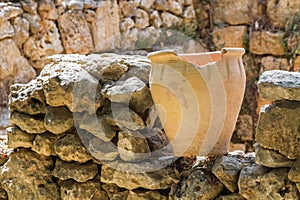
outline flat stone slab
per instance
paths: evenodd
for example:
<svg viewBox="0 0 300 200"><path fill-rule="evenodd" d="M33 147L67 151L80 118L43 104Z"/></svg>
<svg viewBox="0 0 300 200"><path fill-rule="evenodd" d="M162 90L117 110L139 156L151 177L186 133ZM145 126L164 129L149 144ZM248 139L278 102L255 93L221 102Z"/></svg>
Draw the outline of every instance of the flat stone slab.
<svg viewBox="0 0 300 200"><path fill-rule="evenodd" d="M267 71L262 74L259 79L258 84L258 88L260 96L265 99L274 101L276 100L280 100L284 99L300 101L300 73L298 72L290 72L278 70L273 70L271 71Z"/></svg>

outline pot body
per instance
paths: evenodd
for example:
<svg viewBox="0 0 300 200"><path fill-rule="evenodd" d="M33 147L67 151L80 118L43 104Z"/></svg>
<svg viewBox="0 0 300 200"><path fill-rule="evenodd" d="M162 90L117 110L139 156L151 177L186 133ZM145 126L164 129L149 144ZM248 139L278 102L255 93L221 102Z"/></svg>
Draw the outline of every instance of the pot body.
<svg viewBox="0 0 300 200"><path fill-rule="evenodd" d="M241 105L243 98L245 87L245 73L241 58L244 53L244 49L238 48L225 48L218 52L187 54L177 54L172 51L155 52L148 55L152 65L150 75L150 91L164 129L168 137L175 156L198 156L224 154L228 152L229 145Z"/></svg>

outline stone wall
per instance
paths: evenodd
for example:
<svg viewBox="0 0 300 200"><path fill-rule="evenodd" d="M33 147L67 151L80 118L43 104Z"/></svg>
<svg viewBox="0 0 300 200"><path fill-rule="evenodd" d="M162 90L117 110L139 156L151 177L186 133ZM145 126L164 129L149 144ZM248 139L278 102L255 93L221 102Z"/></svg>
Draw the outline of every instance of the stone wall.
<svg viewBox="0 0 300 200"><path fill-rule="evenodd" d="M121 200L179 200L202 199L206 200L255 199L300 199L299 163L300 153L299 145L300 117L300 72L271 71L263 73L258 83L260 94L263 98L276 102L261 109L256 137L255 152L246 154L240 151L218 156L189 158L185 157L175 158L159 122L157 114L154 109L148 86L147 88L150 65L144 57L107 54L73 55L55 55L45 60L46 65L38 76L27 84L16 84L12 86L10 96L11 125L8 129L8 147L14 150L0 164L0 199L41 199L83 200L87 199L102 200L116 199Z"/></svg>
<svg viewBox="0 0 300 200"><path fill-rule="evenodd" d="M0 95L0 105L6 105L9 92L9 86L15 83L26 83L38 75L45 63L45 58L50 55L62 53L74 53L85 54L96 52L116 51L127 54L129 50L158 50L164 48L173 48L180 52L194 52L218 50L224 46L243 47L247 50L244 60L247 74L247 86L243 105L232 140L232 149L242 149L246 151L253 151L254 134L260 106L269 102L258 97L256 85L259 75L268 70L277 69L292 71L297 71L300 67L299 44L299 11L300 3L296 0L241 1L229 0L202 1L182 0L137 0L101 1L91 0L79 1L43 0L39 1L33 0L11 1L2 0L0 4ZM1 121L7 121L7 108L1 108ZM145 54L145 51L135 51L136 54ZM7 124L3 124L0 129L6 128Z"/></svg>

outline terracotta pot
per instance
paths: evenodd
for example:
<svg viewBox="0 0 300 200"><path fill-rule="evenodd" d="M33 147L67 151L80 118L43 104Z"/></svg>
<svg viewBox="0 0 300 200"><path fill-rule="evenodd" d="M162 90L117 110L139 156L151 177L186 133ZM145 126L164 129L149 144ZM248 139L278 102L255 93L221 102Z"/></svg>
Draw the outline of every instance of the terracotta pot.
<svg viewBox="0 0 300 200"><path fill-rule="evenodd" d="M151 53L148 56L152 64L150 75L150 88L153 100L158 111L161 122L173 148L174 155L179 156L196 156L224 154L228 152L230 140L233 132L242 102L245 88L245 73L241 57L245 51L241 48L225 48L220 51L206 53L184 54L177 54L173 51L163 51Z"/></svg>

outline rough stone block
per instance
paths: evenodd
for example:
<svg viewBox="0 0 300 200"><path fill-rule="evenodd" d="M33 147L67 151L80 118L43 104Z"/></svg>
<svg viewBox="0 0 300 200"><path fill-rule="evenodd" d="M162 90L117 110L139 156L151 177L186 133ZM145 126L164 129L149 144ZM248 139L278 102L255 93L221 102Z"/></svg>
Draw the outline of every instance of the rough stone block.
<svg viewBox="0 0 300 200"><path fill-rule="evenodd" d="M278 102L272 105L266 106L261 109L259 120L256 133L256 140L262 147L275 150L291 159L300 158L299 134L300 114L300 102L286 101L282 102Z"/></svg>
<svg viewBox="0 0 300 200"><path fill-rule="evenodd" d="M42 133L46 131L44 124L43 116L33 116L17 112L13 112L11 115L10 120L11 123L20 127L20 128L28 133L35 133L37 134Z"/></svg>
<svg viewBox="0 0 300 200"><path fill-rule="evenodd" d="M245 40L247 32L247 26L227 26L229 27L218 28L214 28L213 33L213 41L216 46L219 50L223 48L224 47L245 47ZM231 36L235 35L234 36L234 37Z"/></svg>
<svg viewBox="0 0 300 200"><path fill-rule="evenodd" d="M259 18L262 17L263 12L262 11L262 5L256 0L251 1L245 0L241 0L237 1L233 0L217 0L214 5L214 12L215 23L224 23L224 22L228 23L232 25L247 24L251 24L254 20Z"/></svg>
<svg viewBox="0 0 300 200"><path fill-rule="evenodd" d="M32 150L39 154L47 156L49 156L54 155L52 156L57 156L56 152L55 154L54 146L57 138L55 135L48 132L44 133L43 133L36 136L33 142Z"/></svg>
<svg viewBox="0 0 300 200"><path fill-rule="evenodd" d="M276 100L283 100L283 99L300 101L300 73L296 72L289 72L277 70L272 70L274 71L268 71L263 73L260 77L257 86L258 84L259 95L263 98L269 100L275 101Z"/></svg>
<svg viewBox="0 0 300 200"><path fill-rule="evenodd" d="M290 70L290 66L288 60L285 58L278 58L271 56L266 56L261 59L261 66L260 73L261 75L264 71L277 70L284 70L288 71Z"/></svg>
<svg viewBox="0 0 300 200"><path fill-rule="evenodd" d="M7 128L8 142L8 148L16 148L14 149L21 147L27 148L31 148L33 145L33 141L35 137L35 135L33 134L27 133L24 131L15 126Z"/></svg>
<svg viewBox="0 0 300 200"><path fill-rule="evenodd" d="M254 31L253 31L250 36L250 52L256 54L260 55L269 54L277 56L282 56L285 54L285 50L283 40L284 34L283 32L273 33L265 31L264 32Z"/></svg>

